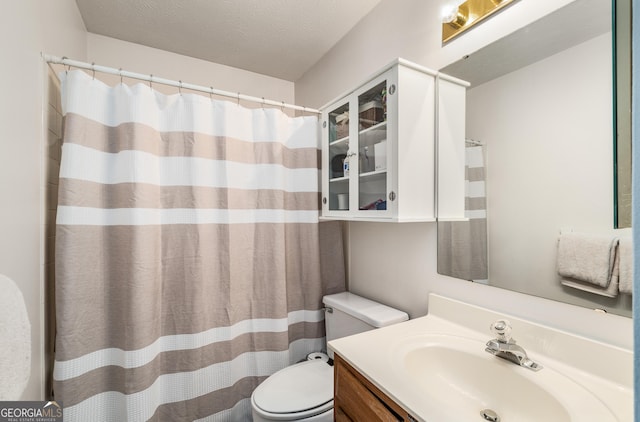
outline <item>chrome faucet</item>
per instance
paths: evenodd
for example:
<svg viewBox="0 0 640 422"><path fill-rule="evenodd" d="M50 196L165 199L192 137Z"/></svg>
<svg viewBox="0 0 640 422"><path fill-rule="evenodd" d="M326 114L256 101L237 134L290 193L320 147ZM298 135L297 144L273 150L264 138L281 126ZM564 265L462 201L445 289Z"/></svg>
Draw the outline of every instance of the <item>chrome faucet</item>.
<svg viewBox="0 0 640 422"><path fill-rule="evenodd" d="M534 371L539 371L543 366L529 359L526 352L521 346L517 345L515 340L511 336L511 326L508 320L498 320L491 324L490 329L497 337L491 340L486 343L485 351L499 357L510 361L520 366L525 367Z"/></svg>

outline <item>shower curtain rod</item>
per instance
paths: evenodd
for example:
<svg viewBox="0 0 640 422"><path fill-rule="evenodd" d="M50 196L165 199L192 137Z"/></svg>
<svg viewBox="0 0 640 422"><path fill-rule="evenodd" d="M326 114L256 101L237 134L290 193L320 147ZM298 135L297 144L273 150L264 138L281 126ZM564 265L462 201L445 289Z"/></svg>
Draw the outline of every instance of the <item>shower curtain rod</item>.
<svg viewBox="0 0 640 422"><path fill-rule="evenodd" d="M147 75L99 65L73 60L66 57L58 57L46 54L42 54L43 59L50 64L57 64L108 74L144 81L175 87L181 89L187 89L215 95L233 98L239 101L241 100L253 102L271 106L296 110L308 113L320 114L319 110L272 100L236 93L188 83L156 77L152 75Z"/></svg>

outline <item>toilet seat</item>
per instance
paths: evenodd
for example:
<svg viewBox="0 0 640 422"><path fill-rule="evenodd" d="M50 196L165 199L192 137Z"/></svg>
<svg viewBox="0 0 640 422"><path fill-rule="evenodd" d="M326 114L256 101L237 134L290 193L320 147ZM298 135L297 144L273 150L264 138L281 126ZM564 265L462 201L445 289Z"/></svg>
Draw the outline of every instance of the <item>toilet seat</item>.
<svg viewBox="0 0 640 422"><path fill-rule="evenodd" d="M270 376L261 384L257 387L251 397L253 409L266 419L271 420L294 420L312 417L333 409L333 367L320 360L313 360L299 363L283 369Z"/></svg>

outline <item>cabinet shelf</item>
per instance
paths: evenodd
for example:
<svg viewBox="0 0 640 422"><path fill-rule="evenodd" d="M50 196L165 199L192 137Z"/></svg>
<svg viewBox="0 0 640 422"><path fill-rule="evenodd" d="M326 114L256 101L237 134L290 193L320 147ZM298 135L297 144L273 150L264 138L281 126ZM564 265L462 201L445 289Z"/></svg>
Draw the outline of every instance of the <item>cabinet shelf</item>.
<svg viewBox="0 0 640 422"><path fill-rule="evenodd" d="M345 137L330 143L329 146L332 155L342 154L346 154L348 152L349 148L349 138Z"/></svg>
<svg viewBox="0 0 640 422"><path fill-rule="evenodd" d="M369 181L382 180L386 178L387 174L386 168L385 170L380 170L363 173L359 174L360 179L364 181Z"/></svg>
<svg viewBox="0 0 640 422"><path fill-rule="evenodd" d="M331 183L348 182L349 180L349 176L341 176L343 177L338 177L330 179L329 182Z"/></svg>
<svg viewBox="0 0 640 422"><path fill-rule="evenodd" d="M338 146L344 144L348 144L348 141L349 137L347 136L336 140L329 143L329 146L333 147L334 146Z"/></svg>
<svg viewBox="0 0 640 422"><path fill-rule="evenodd" d="M379 131L385 129L386 131L387 121L384 121L377 124L361 130L360 129L359 133L361 136L374 131Z"/></svg>
<svg viewBox="0 0 640 422"><path fill-rule="evenodd" d="M363 130L359 132L359 145L365 147L363 146L371 147L375 144L387 140L387 122L383 122L379 124Z"/></svg>

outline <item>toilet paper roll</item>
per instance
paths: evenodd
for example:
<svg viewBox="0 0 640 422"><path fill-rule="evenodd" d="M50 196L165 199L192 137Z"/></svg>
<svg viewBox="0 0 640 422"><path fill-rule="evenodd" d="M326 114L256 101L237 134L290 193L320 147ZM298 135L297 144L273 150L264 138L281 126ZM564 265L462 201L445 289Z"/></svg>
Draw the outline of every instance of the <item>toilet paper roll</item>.
<svg viewBox="0 0 640 422"><path fill-rule="evenodd" d="M31 363L31 327L22 293L14 281L0 273L0 401L11 401L20 399L30 377Z"/></svg>
<svg viewBox="0 0 640 422"><path fill-rule="evenodd" d="M329 357L327 354L319 352L314 352L307 355L307 360L322 360L323 362L327 362L329 361Z"/></svg>

